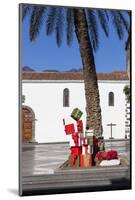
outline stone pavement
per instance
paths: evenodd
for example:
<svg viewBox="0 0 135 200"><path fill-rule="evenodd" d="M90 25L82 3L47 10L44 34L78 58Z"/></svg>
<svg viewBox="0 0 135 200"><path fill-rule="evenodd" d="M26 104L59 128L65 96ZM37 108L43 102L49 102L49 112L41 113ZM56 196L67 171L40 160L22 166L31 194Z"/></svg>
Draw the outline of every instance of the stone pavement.
<svg viewBox="0 0 135 200"><path fill-rule="evenodd" d="M22 174L23 176L27 176L43 174L53 174L55 169L59 168L67 159L69 154L69 147L68 143L62 143L58 144L58 143L56 144L40 144L30 145L26 145L23 147L22 156Z"/></svg>
<svg viewBox="0 0 135 200"><path fill-rule="evenodd" d="M26 145L23 147L22 156L22 174L23 176L27 176L45 174L53 174L55 169L59 168L67 159L70 152L69 151L69 144L67 143L56 143L54 144L30 144ZM124 140L112 141L108 140L107 142L106 140L106 150L109 150L110 148L118 150L118 153L121 155L126 155L130 160L130 145L129 140Z"/></svg>
<svg viewBox="0 0 135 200"><path fill-rule="evenodd" d="M62 193L62 191L68 192L75 191L91 191L119 189L131 189L130 182L130 165L125 166L103 167L87 169L82 169L78 170L74 169L70 170L62 170L58 168L67 160L69 153L69 143L58 143L56 144L32 144L24 145L22 150L21 163L22 172L21 183L21 187L24 195L41 194L47 194L52 193L52 189L55 189L54 193ZM115 143L114 140L113 147L111 142L111 147L115 148L118 146L120 154L129 156L129 142L124 143L121 141ZM110 149L109 143L107 143L107 148ZM120 148L118 144L122 143ZM122 147L126 145L126 148Z"/></svg>

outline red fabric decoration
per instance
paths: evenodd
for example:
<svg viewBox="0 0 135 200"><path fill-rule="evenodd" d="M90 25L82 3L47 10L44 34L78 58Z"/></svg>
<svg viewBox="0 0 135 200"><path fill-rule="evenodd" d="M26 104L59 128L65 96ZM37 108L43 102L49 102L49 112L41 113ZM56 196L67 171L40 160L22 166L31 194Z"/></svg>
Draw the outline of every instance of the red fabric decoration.
<svg viewBox="0 0 135 200"><path fill-rule="evenodd" d="M113 150L109 151L106 153L106 160L117 159L118 159L118 155L117 151Z"/></svg>
<svg viewBox="0 0 135 200"><path fill-rule="evenodd" d="M106 152L102 151L99 151L96 155L96 159L100 161L106 159Z"/></svg>
<svg viewBox="0 0 135 200"><path fill-rule="evenodd" d="M113 150L107 152L101 151L99 151L96 155L96 159L100 161L105 160L107 160L118 159L118 155L117 151Z"/></svg>

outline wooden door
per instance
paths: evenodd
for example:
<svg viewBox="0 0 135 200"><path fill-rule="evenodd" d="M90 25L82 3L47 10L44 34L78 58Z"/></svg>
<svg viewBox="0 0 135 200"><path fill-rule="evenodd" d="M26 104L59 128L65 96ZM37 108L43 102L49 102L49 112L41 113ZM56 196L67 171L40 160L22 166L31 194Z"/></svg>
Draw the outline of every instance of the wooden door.
<svg viewBox="0 0 135 200"><path fill-rule="evenodd" d="M30 142L32 142L32 123L33 119L32 121L33 117L31 111L27 108L23 108L22 111L22 139L23 143Z"/></svg>

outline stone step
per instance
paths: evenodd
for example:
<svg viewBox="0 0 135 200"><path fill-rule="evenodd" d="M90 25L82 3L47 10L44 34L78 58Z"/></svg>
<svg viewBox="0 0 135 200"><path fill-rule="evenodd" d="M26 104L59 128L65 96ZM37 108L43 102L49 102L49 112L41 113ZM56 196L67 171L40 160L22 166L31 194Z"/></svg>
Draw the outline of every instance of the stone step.
<svg viewBox="0 0 135 200"><path fill-rule="evenodd" d="M33 189L40 190L57 189L73 188L79 187L83 188L81 187L93 187L106 186L104 187L110 186L113 182L117 184L118 184L118 182L121 187L126 184L128 185L128 180L126 180L124 184L124 182L122 182L122 178L120 182L115 179L109 180L110 179L104 180L106 179L102 180L88 180L84 179L86 180L82 182L82 180L70 180L69 182L65 181L61 182L58 183L57 181L52 183L48 182L50 183L45 184L44 181L42 184L41 182L35 183L32 182L32 183L28 185L29 184L24 185L26 184L23 185L23 190L35 190ZM123 180L125 180L124 178Z"/></svg>
<svg viewBox="0 0 135 200"><path fill-rule="evenodd" d="M118 183L118 181L121 186L124 184L128 184L130 179L130 174L129 167L125 166L127 167L112 167L108 169L108 168L91 169L85 170L60 170L55 172L55 174L47 175L40 175L23 177L22 183L23 185L23 190L27 190L41 189L39 190L45 189L43 190L51 189L56 188L54 189L63 188L80 187L109 186L113 183Z"/></svg>
<svg viewBox="0 0 135 200"><path fill-rule="evenodd" d="M69 181L67 180L85 179L99 179L97 180L104 178L109 179L107 178L122 177L127 176L130 174L129 171L129 167L121 167L117 166L119 167L109 167L107 168L103 167L95 169L88 169L82 170L84 169L71 170L73 169L67 170L58 170L53 174L47 175L43 175L25 176L23 178L23 183L30 182L43 181L47 182L54 181L58 181L58 182L62 180Z"/></svg>

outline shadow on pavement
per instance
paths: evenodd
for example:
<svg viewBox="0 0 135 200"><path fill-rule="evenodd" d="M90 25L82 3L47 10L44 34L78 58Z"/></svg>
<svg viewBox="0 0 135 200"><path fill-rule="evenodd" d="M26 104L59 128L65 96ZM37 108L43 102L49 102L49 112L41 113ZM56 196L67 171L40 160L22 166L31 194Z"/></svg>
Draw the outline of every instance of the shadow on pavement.
<svg viewBox="0 0 135 200"><path fill-rule="evenodd" d="M24 190L22 196L39 195L56 194L72 193L89 192L94 192L105 191L122 190L127 190L131 189L131 180L129 179L123 178L121 179L115 179L111 180L111 184L110 185L98 186L82 187L74 188L76 187L72 188L65 188L55 189L51 189L43 190L45 189L40 190L36 189L38 190Z"/></svg>

